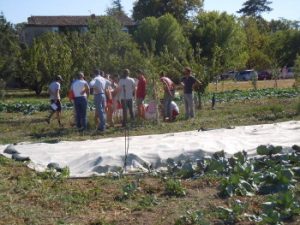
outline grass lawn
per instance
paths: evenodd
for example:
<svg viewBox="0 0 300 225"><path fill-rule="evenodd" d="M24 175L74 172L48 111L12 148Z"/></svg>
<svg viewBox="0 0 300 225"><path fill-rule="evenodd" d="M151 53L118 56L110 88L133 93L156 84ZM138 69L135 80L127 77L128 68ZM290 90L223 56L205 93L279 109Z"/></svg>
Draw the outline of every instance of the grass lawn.
<svg viewBox="0 0 300 225"><path fill-rule="evenodd" d="M246 219L244 213L257 215L261 212L261 204L268 199L269 195L235 196L228 198L220 198L218 195L221 178L216 175L205 175L196 179L181 179L180 183L172 184L168 183L172 175L168 174L157 175L139 174L117 177L93 177L85 179L69 179L55 175L52 170L40 173L31 170L23 163L16 162L0 156L0 224L72 224L103 225L116 224L121 225L130 224L134 225L139 224L151 225L156 224L166 225L173 224L177 225L190 224L256 224ZM299 96L278 98L270 97L242 99L216 103L215 111L211 109L211 103L207 100L202 109L197 111L196 119L185 121L182 112L176 122L168 123L138 122L130 129L130 135L138 135L195 130L201 127L212 128L269 123L291 120L300 120L300 101ZM81 133L71 126L72 110L63 111L63 118L64 128L59 128L55 120L49 125L45 122L46 112L36 112L27 116L20 112L14 113L0 112L0 143L5 144L25 141L42 142L55 142L63 140L81 140L103 138L123 135L124 131L118 127L108 129L106 133L102 135L96 134L93 123L93 111L88 114L90 127L87 132ZM37 100L25 90L20 98L18 92L9 93L6 102L25 100L48 103L45 96ZM219 211L219 206L233 208L237 200L247 203L247 207L242 212L230 214L233 218ZM232 90L237 88L230 82L224 82L223 90ZM170 194L170 188L179 192L184 190L186 195L180 197ZM300 224L300 217L296 217L284 223L290 224ZM295 198L300 199L299 181L295 185ZM283 80L281 86L290 87L294 84L289 80ZM246 82L240 82L239 86L247 89L252 87ZM203 218L199 219L197 212L201 212ZM180 105L181 112L184 106ZM209 87L212 91L214 86ZM265 83L269 81L261 81Z"/></svg>

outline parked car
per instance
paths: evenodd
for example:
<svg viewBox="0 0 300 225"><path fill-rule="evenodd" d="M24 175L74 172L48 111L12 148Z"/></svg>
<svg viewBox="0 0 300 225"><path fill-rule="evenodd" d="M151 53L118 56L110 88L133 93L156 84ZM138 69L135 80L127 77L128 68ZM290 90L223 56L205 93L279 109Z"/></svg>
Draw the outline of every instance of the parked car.
<svg viewBox="0 0 300 225"><path fill-rule="evenodd" d="M235 79L238 81L248 81L253 79L257 79L258 77L258 75L256 71L254 70L243 70L236 74Z"/></svg>
<svg viewBox="0 0 300 225"><path fill-rule="evenodd" d="M289 67L287 73L286 78L285 76L286 79L293 78L294 78L294 72L293 67Z"/></svg>
<svg viewBox="0 0 300 225"><path fill-rule="evenodd" d="M281 72L280 77L280 78L285 79L287 79L294 78L294 74L293 67L284 67Z"/></svg>
<svg viewBox="0 0 300 225"><path fill-rule="evenodd" d="M264 71L260 71L258 74L258 80L271 80L272 78L272 73L268 72L270 71L265 70Z"/></svg>
<svg viewBox="0 0 300 225"><path fill-rule="evenodd" d="M237 71L229 71L225 73L224 73L220 76L221 80L234 79L235 79L235 77L237 73Z"/></svg>

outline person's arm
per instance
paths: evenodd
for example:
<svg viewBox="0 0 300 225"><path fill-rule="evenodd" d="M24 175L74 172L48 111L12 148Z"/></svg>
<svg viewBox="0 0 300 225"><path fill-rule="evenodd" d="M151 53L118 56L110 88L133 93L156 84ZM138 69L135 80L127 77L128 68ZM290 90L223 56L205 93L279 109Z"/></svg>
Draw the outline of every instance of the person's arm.
<svg viewBox="0 0 300 225"><path fill-rule="evenodd" d="M170 94L171 95L172 95L170 90L170 86L169 88L168 84L165 79L160 79L163 84L164 88L164 90Z"/></svg>
<svg viewBox="0 0 300 225"><path fill-rule="evenodd" d="M137 88L135 81L133 79L133 98L136 98L136 94Z"/></svg>
<svg viewBox="0 0 300 225"><path fill-rule="evenodd" d="M57 88L55 92L55 95L56 99L59 99L59 88Z"/></svg>
<svg viewBox="0 0 300 225"><path fill-rule="evenodd" d="M84 86L80 94L82 95L86 94L88 99L90 93L90 89L88 83L86 82L85 81Z"/></svg>
<svg viewBox="0 0 300 225"><path fill-rule="evenodd" d="M87 96L88 99L90 92L90 90L89 86L86 82L85 84L85 92Z"/></svg>
<svg viewBox="0 0 300 225"><path fill-rule="evenodd" d="M182 78L180 84L184 87L185 86L184 82L184 78Z"/></svg>

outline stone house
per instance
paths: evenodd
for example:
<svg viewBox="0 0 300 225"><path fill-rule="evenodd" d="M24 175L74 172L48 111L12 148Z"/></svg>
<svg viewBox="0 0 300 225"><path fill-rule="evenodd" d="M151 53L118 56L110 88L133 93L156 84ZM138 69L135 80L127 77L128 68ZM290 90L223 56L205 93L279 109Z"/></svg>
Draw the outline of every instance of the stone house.
<svg viewBox="0 0 300 225"><path fill-rule="evenodd" d="M89 16L32 16L27 18L28 22L26 23L21 36L21 42L28 44L32 43L33 39L41 35L46 32L65 32L70 31L87 32L88 28L89 21L95 19L100 18L100 16L97 16L93 14ZM114 17L121 23L123 32L130 32L136 27L136 23L130 18L124 14L118 14Z"/></svg>

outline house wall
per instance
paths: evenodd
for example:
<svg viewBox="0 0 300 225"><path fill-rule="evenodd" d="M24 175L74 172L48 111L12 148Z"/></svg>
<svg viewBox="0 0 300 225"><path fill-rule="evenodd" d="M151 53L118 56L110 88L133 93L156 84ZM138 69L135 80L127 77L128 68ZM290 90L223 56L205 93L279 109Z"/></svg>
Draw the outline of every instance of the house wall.
<svg viewBox="0 0 300 225"><path fill-rule="evenodd" d="M38 37L47 32L58 32L59 30L59 28L57 27L25 27L22 34L22 38L21 38L23 43L30 44L33 42L34 38Z"/></svg>

